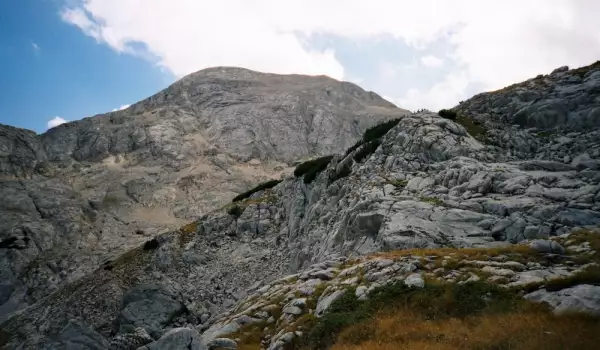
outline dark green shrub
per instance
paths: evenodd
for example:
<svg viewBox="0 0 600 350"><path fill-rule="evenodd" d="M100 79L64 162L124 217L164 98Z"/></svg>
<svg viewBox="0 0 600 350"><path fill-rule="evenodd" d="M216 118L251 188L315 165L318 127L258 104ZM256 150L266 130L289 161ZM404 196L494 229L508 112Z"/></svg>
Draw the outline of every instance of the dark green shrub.
<svg viewBox="0 0 600 350"><path fill-rule="evenodd" d="M158 248L159 247L159 243L157 239L155 238L152 239L144 243L143 250L153 250Z"/></svg>
<svg viewBox="0 0 600 350"><path fill-rule="evenodd" d="M438 112L438 114L439 116L447 119L454 120L458 117L457 112L451 110L443 109Z"/></svg>
<svg viewBox="0 0 600 350"><path fill-rule="evenodd" d="M325 170L333 158L333 156L331 155L307 161L298 165L294 171L294 175L297 177L304 176L304 183L310 183L316 178L318 174Z"/></svg>
<svg viewBox="0 0 600 350"><path fill-rule="evenodd" d="M374 126L366 130L364 134L362 139L363 143L365 143L383 137L390 130L397 125L400 121L400 119L393 119Z"/></svg>
<svg viewBox="0 0 600 350"><path fill-rule="evenodd" d="M347 164L349 165L342 167L342 168L339 172L335 172L330 178L329 181L330 184L342 178L349 176L352 172L351 164Z"/></svg>
<svg viewBox="0 0 600 350"><path fill-rule="evenodd" d="M373 153L374 153L381 143L380 139L373 139L375 140L370 141L363 145L361 149L357 152L355 153L354 158L355 162L360 162Z"/></svg>
<svg viewBox="0 0 600 350"><path fill-rule="evenodd" d="M358 141L352 146L346 150L345 155L346 156L353 152L353 151L365 143L364 142L362 139Z"/></svg>
<svg viewBox="0 0 600 350"><path fill-rule="evenodd" d="M346 150L345 157L361 146L369 142L377 140L384 136L388 132L399 123L400 119L394 119L379 124L367 129L363 135L363 137L352 146Z"/></svg>
<svg viewBox="0 0 600 350"><path fill-rule="evenodd" d="M232 202L236 202L248 198L255 193L266 189L272 188L281 182L281 180L269 180L269 181L262 183L251 189L245 192L240 194L233 198Z"/></svg>
<svg viewBox="0 0 600 350"><path fill-rule="evenodd" d="M235 205L228 209L228 214L236 218L236 219L240 217L243 213L245 208Z"/></svg>

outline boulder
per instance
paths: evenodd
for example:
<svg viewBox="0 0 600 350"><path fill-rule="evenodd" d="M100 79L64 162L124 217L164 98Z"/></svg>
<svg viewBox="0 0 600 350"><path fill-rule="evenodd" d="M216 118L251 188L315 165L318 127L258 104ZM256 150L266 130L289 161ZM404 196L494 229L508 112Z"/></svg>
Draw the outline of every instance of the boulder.
<svg viewBox="0 0 600 350"><path fill-rule="evenodd" d="M186 328L174 328L163 335L158 341L148 344L145 346L138 348L138 350L207 350L207 346L202 343L200 335L197 330Z"/></svg>
<svg viewBox="0 0 600 350"><path fill-rule="evenodd" d="M238 349L237 344L234 340L227 338L216 338L209 342L207 345L208 350L229 350Z"/></svg>
<svg viewBox="0 0 600 350"><path fill-rule="evenodd" d="M554 314L561 314L571 312L579 312L595 316L600 316L600 286L583 284L553 292L548 292L545 288L523 296L528 300L546 303L553 308Z"/></svg>
<svg viewBox="0 0 600 350"><path fill-rule="evenodd" d="M122 301L122 309L118 318L119 327L122 332L133 327L139 327L143 328L152 335L166 325L176 316L182 313L185 309L176 292L172 289L165 286L154 284L136 286L125 294Z"/></svg>
<svg viewBox="0 0 600 350"><path fill-rule="evenodd" d="M320 299L316 307L316 311L315 313L317 317L320 317L324 315L326 310L330 307L332 303L341 297L345 294L345 290L338 290L327 296Z"/></svg>
<svg viewBox="0 0 600 350"><path fill-rule="evenodd" d="M61 349L74 350L105 350L109 348L110 344L103 336L88 327L79 320L75 319L71 319L63 329L58 337L58 341L44 348L46 350L57 350Z"/></svg>
<svg viewBox="0 0 600 350"><path fill-rule="evenodd" d="M560 244L554 241L548 240L534 240L528 245L533 249L541 253L564 254L566 250Z"/></svg>

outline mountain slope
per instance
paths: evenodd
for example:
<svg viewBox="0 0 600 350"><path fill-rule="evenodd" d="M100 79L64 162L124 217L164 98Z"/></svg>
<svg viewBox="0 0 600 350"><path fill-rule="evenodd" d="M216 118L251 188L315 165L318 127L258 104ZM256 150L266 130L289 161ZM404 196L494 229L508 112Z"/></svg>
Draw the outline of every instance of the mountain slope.
<svg viewBox="0 0 600 350"><path fill-rule="evenodd" d="M299 159L342 151L356 141L369 125L407 113L379 97L350 83L336 81L327 77L289 76L261 73L239 68L220 67L205 70L189 75L159 93L124 110L105 114L61 125L41 135L25 130L0 125L0 195L5 199L0 205L0 271L0 321L13 312L35 302L92 271L104 261L118 255L157 234L180 226L224 204L236 194L268 178L276 178L290 171L291 162Z"/></svg>
<svg viewBox="0 0 600 350"><path fill-rule="evenodd" d="M2 325L10 347L32 348L56 339L55 348L63 348L76 324L68 320L78 317L86 326L76 326L101 342L109 338L127 348L137 348L126 340L141 332L144 344L157 340L168 342L170 329L184 326L202 331L205 343L218 336L231 336L245 326L273 324L261 346L276 350L299 335L288 328L308 311L323 313L346 286L373 288L388 278L419 286L434 271L424 262L403 256L402 249L443 249L429 252L443 255L446 265L432 257L430 263L444 266L442 282L463 281L468 271L492 283L528 292L539 289L530 299L551 300L555 307L575 294L592 313L599 304L596 275L577 277L585 268L598 266L593 253L598 234L594 229L600 224L600 125L596 119L576 130L557 127L545 130L512 124L513 112L501 103L494 107L477 101L497 98L497 93L479 95L455 108L460 113L454 122L427 111L399 116L397 121L368 131L360 144L325 160L326 168L314 161L295 169L313 170L314 180L298 171L276 186L206 214L178 230L167 232L112 260L88 275L18 314ZM574 88L589 111L599 107L600 67L589 66ZM380 251L392 252L393 260L364 265L370 274L358 276L346 271L350 281L342 280L341 271ZM578 70L554 73L552 92L561 89ZM542 290L552 279L564 279L565 293ZM558 98L544 89L535 90L540 106ZM318 290L318 300L304 300L306 307L287 303ZM513 243L529 243L541 254L530 256ZM583 227L587 233L583 238L563 236ZM465 261L455 261L445 253L463 254ZM322 281L333 281L326 290L318 289ZM193 338L196 333L177 329ZM575 291L566 288L578 283ZM473 264L477 270L464 269Z"/></svg>

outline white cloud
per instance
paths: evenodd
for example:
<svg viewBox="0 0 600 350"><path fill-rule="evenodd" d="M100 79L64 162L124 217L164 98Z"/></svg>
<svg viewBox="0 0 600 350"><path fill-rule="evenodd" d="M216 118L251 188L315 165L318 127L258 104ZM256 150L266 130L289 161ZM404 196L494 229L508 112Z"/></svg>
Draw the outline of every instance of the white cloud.
<svg viewBox="0 0 600 350"><path fill-rule="evenodd" d="M128 104L124 104L126 105L122 105L118 108L113 109L112 112L123 110L128 108L129 107L131 106Z"/></svg>
<svg viewBox="0 0 600 350"><path fill-rule="evenodd" d="M441 59L435 56L431 55L427 55L420 58L421 64L426 67L431 68L435 68L440 67L443 65L444 61Z"/></svg>
<svg viewBox="0 0 600 350"><path fill-rule="evenodd" d="M426 91L421 91L417 89L410 89L405 95L398 99L398 105L402 107L413 111L418 109L425 108L435 111L444 108L448 108L456 105L458 101L467 97L466 92L469 82L467 75L463 72L449 74L442 80Z"/></svg>
<svg viewBox="0 0 600 350"><path fill-rule="evenodd" d="M39 45L37 43L33 42L31 42L31 44L32 48L35 54L39 53L40 49Z"/></svg>
<svg viewBox="0 0 600 350"><path fill-rule="evenodd" d="M385 35L401 40L413 48L417 57L422 55L420 51L441 40L452 45L450 51L444 54L443 68L449 71L449 78L436 82L427 90L410 92L404 97L419 99L427 107L444 103L455 104L447 95L436 95L453 84L476 83L486 89L495 89L551 70L562 65L579 66L591 63L600 57L600 22L596 18L600 10L600 2L596 0L517 0L457 0L452 2L444 0L373 0L366 2L362 0L223 0L217 1L183 0L80 0L79 4L61 11L62 19L80 28L86 34L120 52L156 57L158 65L179 77L205 67L229 65L278 73L326 74L339 79L348 75L335 54L335 47L319 50L311 49L302 38L312 34L328 34L351 39L367 39ZM422 69L437 66L441 63L433 56L421 57ZM403 77L393 66L383 67L381 73L397 79ZM147 52L139 52L140 42ZM382 61L390 61L394 57L384 57ZM454 98L459 92L450 92Z"/></svg>
<svg viewBox="0 0 600 350"><path fill-rule="evenodd" d="M68 122L64 119L60 117L57 116L47 122L47 128L49 129Z"/></svg>

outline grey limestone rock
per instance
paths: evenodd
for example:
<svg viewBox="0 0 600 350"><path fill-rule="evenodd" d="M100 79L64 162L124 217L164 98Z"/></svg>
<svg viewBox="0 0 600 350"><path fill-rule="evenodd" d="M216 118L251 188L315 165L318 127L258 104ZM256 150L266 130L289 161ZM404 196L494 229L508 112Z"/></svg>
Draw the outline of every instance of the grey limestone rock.
<svg viewBox="0 0 600 350"><path fill-rule="evenodd" d="M580 227L594 227L600 218L600 176L594 164L600 157L600 117L597 93L600 82L600 66L594 65L575 71L568 71L530 80L496 92L477 95L454 109L463 117L452 122L426 110L410 114L356 87L324 78L265 75L241 69L214 68L189 76L165 91L122 111L60 126L41 136L5 128L0 168L8 178L0 184L1 213L5 219L0 225L0 276L2 280L0 314L8 315L28 305L27 311L10 317L1 327L8 333L28 338L25 345L34 348L57 335L72 316L81 315L89 326L108 338L116 316L125 331L140 325L156 336L187 324L201 330L208 341L234 332L253 322L279 323L266 303L242 314L245 298L276 300L283 297L282 307L295 298L294 291L310 297L320 285L338 281L338 289L358 282L357 271L345 268L345 257L357 258L374 252L412 248L506 247L523 240L548 239ZM489 261L482 265L513 286L570 275L566 268L535 269L500 261ZM370 124L396 117L399 123L379 139L379 147L359 161L344 152ZM380 269L365 263L364 284L373 281L360 297L396 274L422 273L414 261L390 264L382 261ZM290 175L292 163L330 153L337 154L311 184ZM244 211L239 215L231 215L226 200L264 178L281 176L283 182L236 204ZM122 305L131 288L150 284L175 287L173 292L132 293L141 297ZM316 315L322 314L341 292L330 287L317 304ZM562 251L551 243L536 243L539 251L556 254ZM350 173L337 179L341 166ZM20 345L11 338L9 349ZM447 275L452 280L470 276ZM172 229L193 221L183 230ZM288 172L274 172L282 165Z"/></svg>
<svg viewBox="0 0 600 350"><path fill-rule="evenodd" d="M546 253L563 254L565 253L565 249L558 243L553 241L547 240L535 240L530 243L530 247L535 250L542 253Z"/></svg>
<svg viewBox="0 0 600 350"><path fill-rule="evenodd" d="M549 292L544 289L539 290L529 294L525 295L526 299L538 302L543 302L549 304L553 309L556 314L560 314L568 312L582 312L593 315L600 315L600 286L583 284L553 292Z"/></svg>
<svg viewBox="0 0 600 350"><path fill-rule="evenodd" d="M122 302L122 308L118 320L121 331L130 326L144 328L148 333L152 334L163 328L174 316L181 314L184 310L184 305L180 302L179 297L176 292L164 286L158 285L139 285L126 293Z"/></svg>
<svg viewBox="0 0 600 350"><path fill-rule="evenodd" d="M216 338L209 342L207 345L208 350L223 349L223 350L238 349L237 344L234 340L227 338Z"/></svg>
<svg viewBox="0 0 600 350"><path fill-rule="evenodd" d="M166 333L158 340L137 349L140 350L207 350L207 347L202 343L200 335L196 330L187 328L174 328Z"/></svg>
<svg viewBox="0 0 600 350"><path fill-rule="evenodd" d="M341 289L341 290L334 291L333 293L324 297L320 298L315 311L315 316L319 317L323 316L326 311L331 305L333 302L341 297L345 294L345 290Z"/></svg>
<svg viewBox="0 0 600 350"><path fill-rule="evenodd" d="M140 347L149 343L153 342L154 340L147 332L144 328L139 327L128 333L123 333L119 334L111 339L110 344L110 350L134 350Z"/></svg>
<svg viewBox="0 0 600 350"><path fill-rule="evenodd" d="M386 101L375 93L366 91L353 84L324 77L267 74L240 68L219 67L200 71L185 77L162 91L121 111L107 113L61 125L39 135L31 131L0 125L0 195L7 200L0 204L0 267L0 280L7 286L0 294L0 322L19 309L30 305L98 268L103 263L143 243L151 236L178 228L223 205L235 195L262 181L290 173L290 163L299 159L341 152L358 140L366 128L378 122L410 113ZM67 267L49 269L47 265L61 260ZM189 254L187 260L202 264L197 255Z"/></svg>
<svg viewBox="0 0 600 350"><path fill-rule="evenodd" d="M58 341L49 345L44 349L51 350L105 350L109 348L109 342L102 336L82 323L80 320L72 319L67 324L58 337Z"/></svg>

